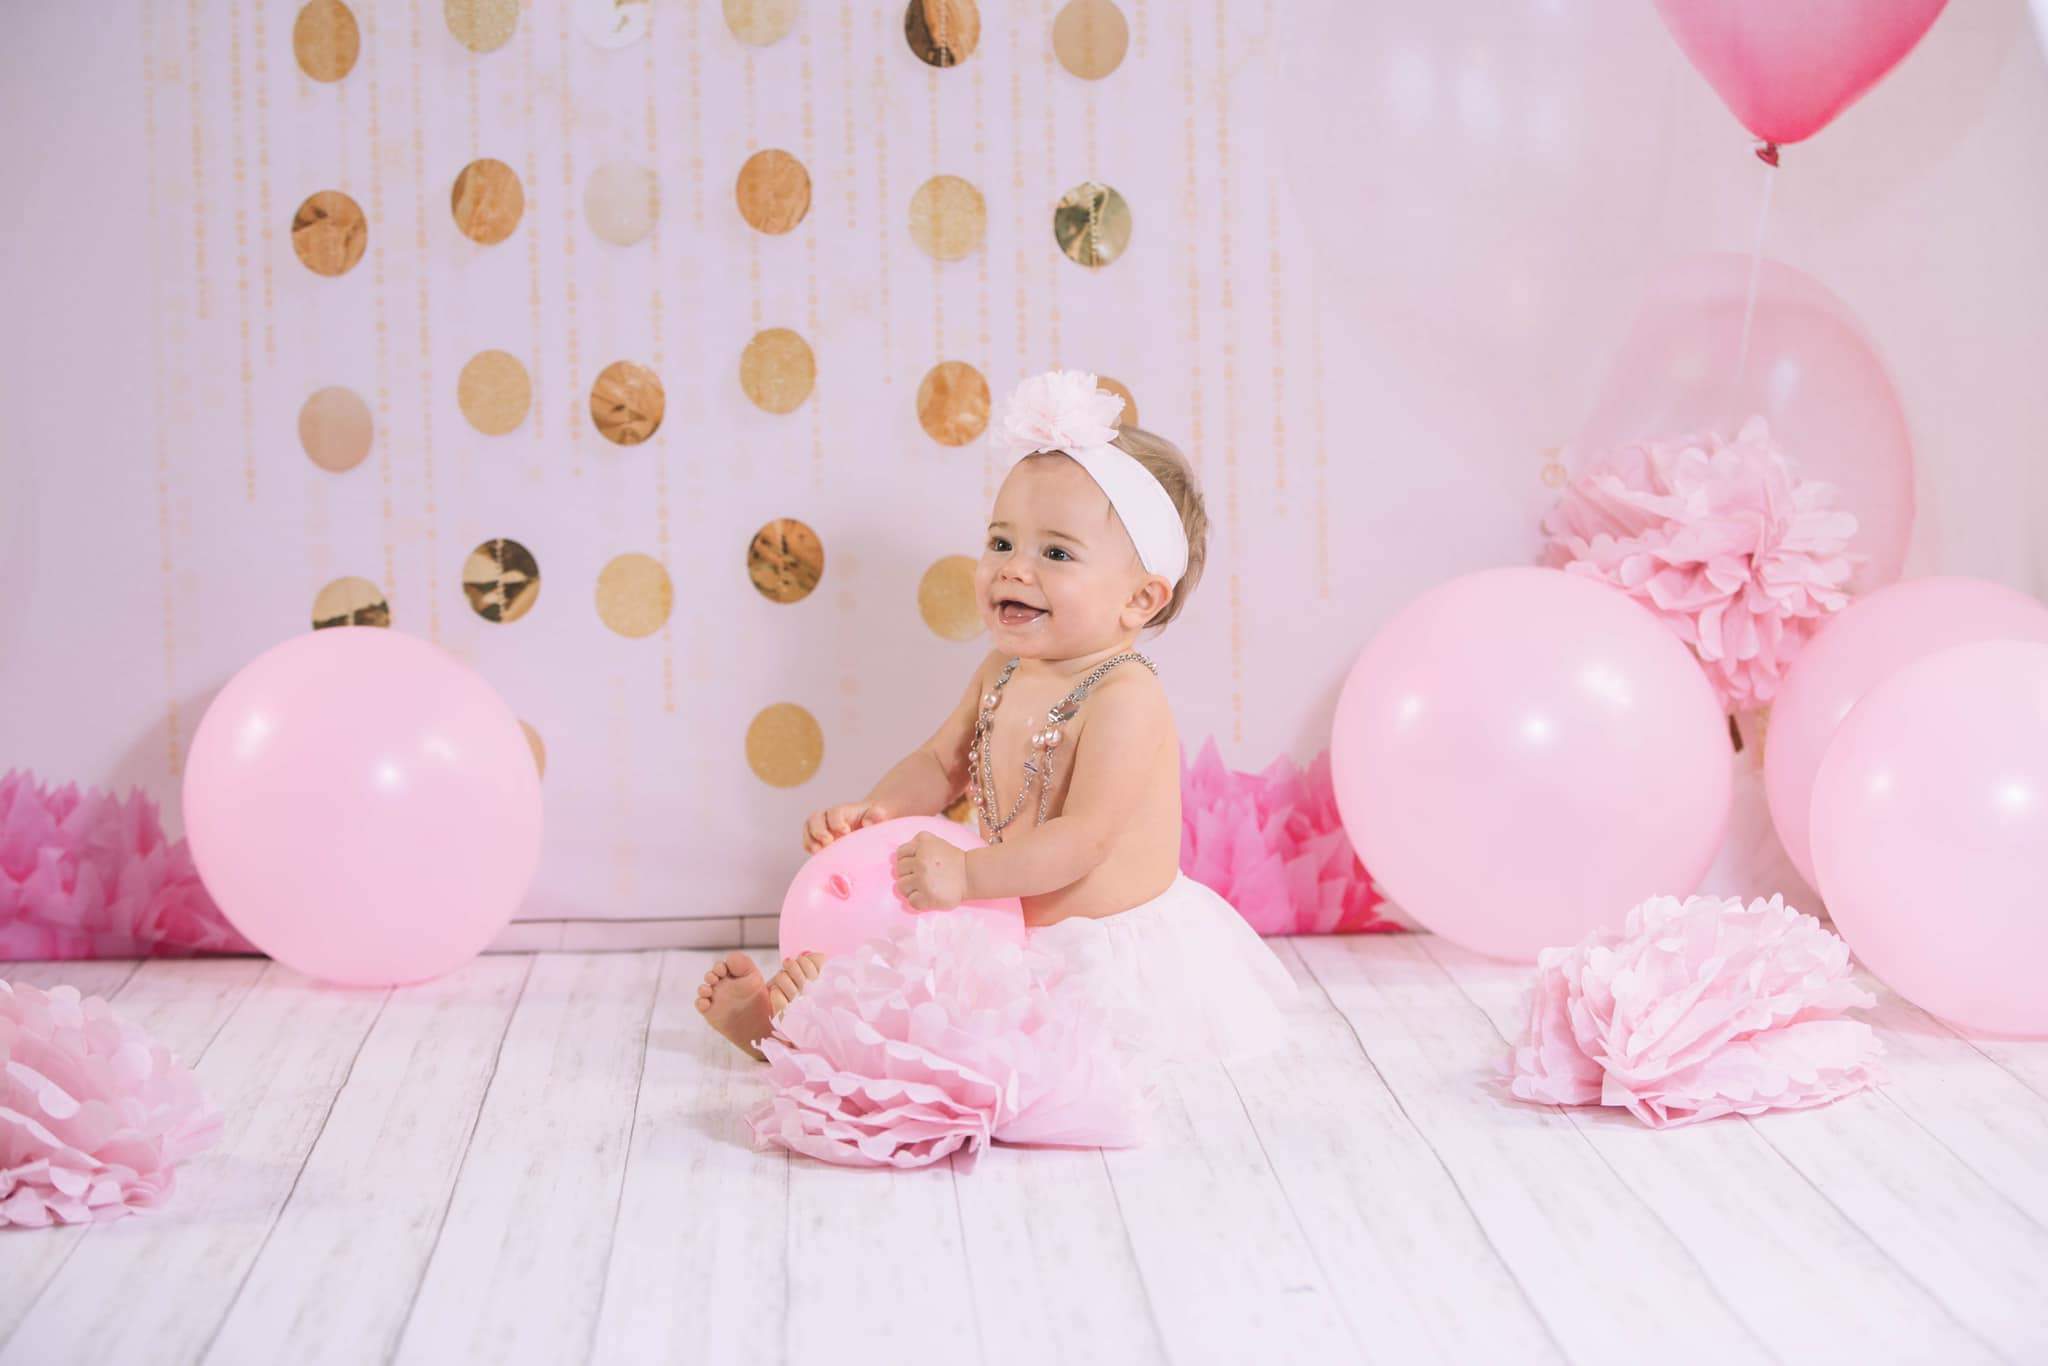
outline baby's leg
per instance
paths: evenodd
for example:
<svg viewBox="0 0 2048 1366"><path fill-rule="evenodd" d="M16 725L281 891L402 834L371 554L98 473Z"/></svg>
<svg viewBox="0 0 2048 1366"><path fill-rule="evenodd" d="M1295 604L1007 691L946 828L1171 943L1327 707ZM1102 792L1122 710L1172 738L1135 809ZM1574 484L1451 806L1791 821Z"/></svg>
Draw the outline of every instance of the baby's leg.
<svg viewBox="0 0 2048 1366"><path fill-rule="evenodd" d="M717 1031L757 1060L765 1060L756 1043L771 1032L774 1017L815 978L824 961L821 955L806 953L785 962L772 981L766 979L749 955L736 951L715 964L705 976L697 997L697 1008Z"/></svg>

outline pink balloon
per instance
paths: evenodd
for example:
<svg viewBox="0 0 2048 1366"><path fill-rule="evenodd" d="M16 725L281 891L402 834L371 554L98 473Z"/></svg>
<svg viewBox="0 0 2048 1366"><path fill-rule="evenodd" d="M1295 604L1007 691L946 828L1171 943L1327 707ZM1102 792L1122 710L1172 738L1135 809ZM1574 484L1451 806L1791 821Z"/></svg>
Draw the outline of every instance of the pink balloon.
<svg viewBox="0 0 2048 1366"><path fill-rule="evenodd" d="M1748 417L1762 414L1797 476L1830 483L1859 524L1850 549L1865 559L1853 583L1862 592L1897 579L1910 540L1915 505L1912 445L1905 415L1885 365L1845 305L1825 287L1793 268L1767 259L1761 263L1746 358L1742 346L1743 317L1751 276L1751 258L1730 253L1692 257L1665 274L1644 302L1575 446L1575 461L1594 462L1624 442L1716 430L1731 438Z"/></svg>
<svg viewBox="0 0 2048 1366"><path fill-rule="evenodd" d="M1872 972L1917 1005L1954 1023L1998 1034L2048 1036L2048 788L2048 645L2017 641L1988 641L1956 646L1911 663L1871 690L1845 719L1819 770L1813 796L1812 850L1831 918L1853 951Z"/></svg>
<svg viewBox="0 0 2048 1366"><path fill-rule="evenodd" d="M1022 945L1026 936L1020 900L1016 898L964 903L950 912L917 912L895 890L894 854L919 833L932 833L962 849L983 847L974 829L939 817L907 817L884 821L840 837L805 862L787 892L779 920L779 948L785 960L807 950L833 957L885 934L920 914L963 914L982 918L993 933Z"/></svg>
<svg viewBox="0 0 2048 1366"><path fill-rule="evenodd" d="M1358 853L1395 901L1425 927L1481 953L1528 962L1544 947L1574 944L1595 929L1621 925L1630 906L1653 895L1690 893L1720 846L1729 808L1732 768L1726 719L1702 670L1683 645L1642 607L1605 585L1546 569L1512 568L1466 575L1431 590L1398 613L1362 652L1339 698L1332 742L1332 774L1339 810Z"/></svg>
<svg viewBox="0 0 2048 1366"><path fill-rule="evenodd" d="M1908 54L1943 10L1948 0L1657 0L1657 8L1684 53L1751 133L1771 144L1788 144L1808 138L1835 119Z"/></svg>
<svg viewBox="0 0 2048 1366"><path fill-rule="evenodd" d="M1816 882L1809 832L1815 775L1844 718L1866 693L1911 662L1959 644L2008 638L2048 643L2048 609L2025 594L1994 583L1958 577L1937 577L1896 584L1855 602L1828 624L1800 653L1771 709L1765 745L1765 782L1772 820L1786 853L1809 883Z"/></svg>
<svg viewBox="0 0 2048 1366"><path fill-rule="evenodd" d="M542 804L537 769L518 720L483 676L428 642L383 628L349 627L315 631L277 645L240 670L213 700L195 735L183 782L184 819L199 876L231 922L262 951L310 976L348 985L389 985L434 978L477 955L508 922L532 881L541 850Z"/></svg>

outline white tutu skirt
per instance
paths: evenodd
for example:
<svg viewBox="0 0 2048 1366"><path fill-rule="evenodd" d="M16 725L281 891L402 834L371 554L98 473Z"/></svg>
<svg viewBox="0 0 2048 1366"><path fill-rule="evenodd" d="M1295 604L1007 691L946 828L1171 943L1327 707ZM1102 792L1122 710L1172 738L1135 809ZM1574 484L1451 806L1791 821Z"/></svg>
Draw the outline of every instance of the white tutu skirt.
<svg viewBox="0 0 2048 1366"><path fill-rule="evenodd" d="M1189 1063L1252 1058L1272 1047L1286 1027L1284 1009L1295 988L1283 965L1227 902L1206 886L1181 874L1164 895L1103 919L1073 918L1029 932L1025 945L997 938L978 918L927 913L891 935L831 959L761 1044L775 1089L748 1117L757 1141L846 1165L911 1167L977 1151L988 1142L1127 1147L1143 1141L1154 1092L1168 1069Z"/></svg>
<svg viewBox="0 0 2048 1366"><path fill-rule="evenodd" d="M1125 1023L1136 1032L1125 1043L1154 1064L1208 1060L1242 1060L1263 1054L1275 1045L1285 1027L1283 1012L1297 990L1286 968L1236 910L1210 887L1181 873L1164 894L1129 910L1103 918L1074 917L1028 932L1029 944L1126 996L1137 1010Z"/></svg>

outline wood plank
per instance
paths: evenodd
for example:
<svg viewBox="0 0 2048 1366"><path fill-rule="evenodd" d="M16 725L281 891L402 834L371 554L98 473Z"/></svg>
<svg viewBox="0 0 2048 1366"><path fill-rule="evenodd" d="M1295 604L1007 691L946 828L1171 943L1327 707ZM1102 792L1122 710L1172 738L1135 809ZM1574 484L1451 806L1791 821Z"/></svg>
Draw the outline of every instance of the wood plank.
<svg viewBox="0 0 2048 1366"><path fill-rule="evenodd" d="M1905 1112L1886 1090L1863 1092L1817 1110L1764 1115L1749 1123L1901 1268L2009 1360L2048 1360L2048 1232Z"/></svg>
<svg viewBox="0 0 2048 1366"><path fill-rule="evenodd" d="M743 1115L768 1089L766 1068L707 1027L693 1004L702 977L721 952L680 951L663 954L615 1236L608 1265L594 1353L597 1362L777 1361L786 1313L787 1155L752 1150Z"/></svg>
<svg viewBox="0 0 2048 1366"><path fill-rule="evenodd" d="M1859 983L1879 997L1876 1009L1862 1013L1879 1031L1886 1045L1884 1094L1950 1151L2039 1224L2048 1228L2048 1096L2043 1096L1935 1018L1867 974L1858 973Z"/></svg>
<svg viewBox="0 0 2048 1366"><path fill-rule="evenodd" d="M1359 1040L1308 972L1293 944L1275 946L1303 989L1290 1016L1292 1032L1278 1053L1254 1065L1231 1068L1233 1079L1289 1203L1328 1282L1342 1289L1336 1301L1356 1336L1386 1360L1513 1361L1530 1363L1563 1360L1548 1330L1491 1244L1460 1189L1362 1050Z"/></svg>
<svg viewBox="0 0 2048 1366"><path fill-rule="evenodd" d="M394 991L367 1037L276 1225L206 1355L207 1362L353 1363L388 1359L426 1266L505 1033L532 960L495 957L479 959L438 980Z"/></svg>
<svg viewBox="0 0 2048 1366"><path fill-rule="evenodd" d="M1973 1049L1992 1061L2038 1095L2048 1098L2048 1039L2018 1039L1987 1036L1943 1022L1943 1027L1967 1042Z"/></svg>
<svg viewBox="0 0 2048 1366"><path fill-rule="evenodd" d="M765 1323L757 1348L768 1360L795 1363L840 1360L851 1362L974 1361L984 1357L978 1330L979 1309L967 1271L953 1169L945 1164L909 1171L852 1169L792 1156L787 1164L787 1315L780 1326Z"/></svg>
<svg viewBox="0 0 2048 1366"><path fill-rule="evenodd" d="M1337 1306L1339 1292L1316 1260L1224 1065L1213 1063L1175 1067L1163 1075L1159 1110L1150 1142L1136 1150L1104 1152L1110 1178L1169 1357L1176 1362L1354 1358L1366 1350Z"/></svg>
<svg viewBox="0 0 2048 1366"><path fill-rule="evenodd" d="M540 955L514 1014L436 1246L395 1354L398 1361L564 1362L584 1359L590 1349L605 1278L660 960L651 953Z"/></svg>
<svg viewBox="0 0 2048 1366"><path fill-rule="evenodd" d="M0 1350L0 1362L36 1364L197 1359L261 1248L387 993L319 987L280 965L268 964L201 1056L195 1071L225 1118L220 1142L185 1166L174 1201L166 1210L91 1229ZM197 984L248 969L225 963L164 962L148 964L136 977L163 998L153 1009L183 1012L196 998L208 1012L221 1006Z"/></svg>
<svg viewBox="0 0 2048 1366"><path fill-rule="evenodd" d="M1621 1110L1575 1106L1563 1112L1626 1187L1681 1241L1729 1305L1776 1354L1786 1360L1991 1362L1998 1359L1991 1349L1885 1255L1747 1123L1737 1117L1663 1131L1651 1130ZM1534 969L1483 958L1432 936L1422 946L1493 1022L1502 1059L1525 1025L1523 995Z"/></svg>
<svg viewBox="0 0 2048 1366"><path fill-rule="evenodd" d="M19 972L11 980L28 981L44 989L68 981L87 994L108 995L118 1014L151 1035L188 1066L195 1065L223 1023L262 972L266 961L249 957L183 961L159 960L146 972L134 961L12 965L32 969L50 968L49 973ZM87 1232L86 1226L0 1235L0 1345L4 1343ZM84 975L72 971L80 966L93 969Z"/></svg>
<svg viewBox="0 0 2048 1366"><path fill-rule="evenodd" d="M1101 1153L1092 1149L1016 1148L999 1145L984 1153L971 1170L958 1171L956 1184L966 1261L987 1358L992 1363L1097 1363L1120 1366L1166 1361L1165 1350Z"/></svg>
<svg viewBox="0 0 2048 1366"><path fill-rule="evenodd" d="M1575 1361L1633 1363L1653 1344L1669 1346L1673 1322L1683 1322L1687 1354L1726 1362L1767 1360L1768 1352L1732 1311L1683 1246L1641 1200L1620 1187L1610 1167L1562 1112L1515 1102L1489 1083L1501 1058L1501 1040L1493 1025L1431 958L1419 935L1302 939L1297 945L1305 964L1354 1029L1369 1058L1464 1194L1469 1207L1567 1355Z"/></svg>

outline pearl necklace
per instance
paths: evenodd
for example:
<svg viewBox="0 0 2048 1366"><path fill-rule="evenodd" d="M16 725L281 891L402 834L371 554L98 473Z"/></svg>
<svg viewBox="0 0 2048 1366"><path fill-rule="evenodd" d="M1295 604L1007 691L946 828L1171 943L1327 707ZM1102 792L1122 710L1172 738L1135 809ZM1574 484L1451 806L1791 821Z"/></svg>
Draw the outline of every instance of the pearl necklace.
<svg viewBox="0 0 2048 1366"><path fill-rule="evenodd" d="M1138 652L1126 651L1103 661L1076 687L1046 711L1047 726L1029 737L1033 753L1024 763L1025 777L1016 802L1007 816L1001 815L995 790L990 750L993 714L1020 659L1009 660L991 689L980 698L980 709L968 755L970 787L990 844L1001 844L1003 831L1022 813L1035 777L1040 788L1036 825L1047 821L1054 773L1054 753L1064 737L1063 726L1072 719L1093 687L1115 667L1135 659L1157 675L1157 666Z"/></svg>

